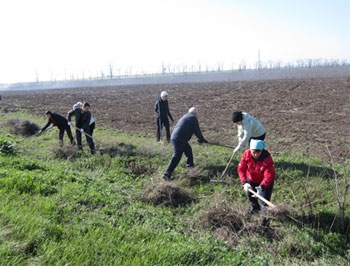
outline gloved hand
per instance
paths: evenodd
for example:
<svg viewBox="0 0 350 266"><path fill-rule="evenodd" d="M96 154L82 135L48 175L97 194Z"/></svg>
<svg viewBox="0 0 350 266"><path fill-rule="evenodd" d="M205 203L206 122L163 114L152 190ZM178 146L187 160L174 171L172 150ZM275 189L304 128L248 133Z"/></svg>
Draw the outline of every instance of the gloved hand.
<svg viewBox="0 0 350 266"><path fill-rule="evenodd" d="M244 187L244 191L248 192L249 187L251 189L252 189L251 185L248 183L246 183L242 186Z"/></svg>
<svg viewBox="0 0 350 266"><path fill-rule="evenodd" d="M207 140L203 138L203 142L205 143L209 143L208 142Z"/></svg>
<svg viewBox="0 0 350 266"><path fill-rule="evenodd" d="M70 121L68 121L68 125L71 126L73 126L73 123Z"/></svg>
<svg viewBox="0 0 350 266"><path fill-rule="evenodd" d="M238 146L234 149L234 153L237 153L240 149L240 147Z"/></svg>
<svg viewBox="0 0 350 266"><path fill-rule="evenodd" d="M266 189L264 187L260 185L261 186L256 187L257 192L259 195Z"/></svg>
<svg viewBox="0 0 350 266"><path fill-rule="evenodd" d="M201 144L204 143L208 143L208 141L203 138L204 139L198 139L197 142Z"/></svg>
<svg viewBox="0 0 350 266"><path fill-rule="evenodd" d="M80 131L82 133L84 133L84 129L81 128Z"/></svg>

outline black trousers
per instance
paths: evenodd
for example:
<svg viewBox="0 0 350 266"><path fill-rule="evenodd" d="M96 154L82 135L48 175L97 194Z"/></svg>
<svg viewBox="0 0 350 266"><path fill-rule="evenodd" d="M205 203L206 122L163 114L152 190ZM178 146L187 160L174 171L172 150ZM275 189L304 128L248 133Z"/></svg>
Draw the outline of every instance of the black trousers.
<svg viewBox="0 0 350 266"><path fill-rule="evenodd" d="M177 166L181 159L183 153L185 154L186 158L186 164L189 168L190 167L194 165L192 149L189 143L187 142L183 142L179 143L172 141L173 149L173 155L169 163L165 172L165 174L166 174L170 176L173 172Z"/></svg>
<svg viewBox="0 0 350 266"><path fill-rule="evenodd" d="M249 141L250 144L250 140L254 139L259 140L263 140L264 142L266 135L266 133L263 134L263 135L256 137L251 137Z"/></svg>
<svg viewBox="0 0 350 266"><path fill-rule="evenodd" d="M262 205L264 207L268 205L265 202L261 201L259 201L257 197L253 197L255 196L250 192L247 192L247 196L249 201L251 205L251 210L256 211L260 210ZM267 200L270 201L273 189L273 187L274 183L272 181L271 185L259 194L261 196ZM254 183L249 180L247 180L248 182L251 186L253 191L257 192L258 193L255 187L257 187L261 184L258 184Z"/></svg>
<svg viewBox="0 0 350 266"><path fill-rule="evenodd" d="M91 137L91 133L88 127L84 132L85 133L81 133L79 129L76 129L76 139L78 148L81 149L82 147L82 134L84 134L86 138L87 143L88 143L91 153L95 153L95 146L94 142L92 138L87 135L90 135Z"/></svg>
<svg viewBox="0 0 350 266"><path fill-rule="evenodd" d="M65 130L66 131L68 136L70 140L71 145L72 144L74 143L74 139L72 135L72 133L70 127L71 126L65 125L67 126L62 126L58 127L59 131L59 140L63 145L63 140Z"/></svg>
<svg viewBox="0 0 350 266"><path fill-rule="evenodd" d="M164 126L166 132L166 136L167 142L170 142L170 126L169 121L170 120L166 119L157 118L156 122L157 124L157 141L160 141L161 137L161 132Z"/></svg>

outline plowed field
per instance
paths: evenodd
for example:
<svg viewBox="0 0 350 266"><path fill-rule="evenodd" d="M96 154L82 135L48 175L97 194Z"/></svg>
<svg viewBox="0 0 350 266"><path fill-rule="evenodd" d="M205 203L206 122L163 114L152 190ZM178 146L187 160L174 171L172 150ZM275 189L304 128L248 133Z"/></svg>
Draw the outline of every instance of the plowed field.
<svg viewBox="0 0 350 266"><path fill-rule="evenodd" d="M90 87L80 88L20 91L2 91L1 115L20 110L37 115L43 115L47 109L65 116L75 102L80 101L85 101L89 102L98 127L107 127L134 133L149 133L149 141L155 141L156 119L154 112L154 106L157 95L160 91L165 90L170 94L168 98L170 110L176 122L192 106L199 107L199 121L204 135L209 141L233 147L237 141L236 137L237 131L231 120L232 112L238 110L247 112L259 119L264 125L267 130L266 142L273 153L284 151L297 152L312 156L317 156L326 161L330 161L330 153L335 161L342 161L350 156L350 77L302 78L245 81L177 83L138 85L125 85L102 87Z"/></svg>

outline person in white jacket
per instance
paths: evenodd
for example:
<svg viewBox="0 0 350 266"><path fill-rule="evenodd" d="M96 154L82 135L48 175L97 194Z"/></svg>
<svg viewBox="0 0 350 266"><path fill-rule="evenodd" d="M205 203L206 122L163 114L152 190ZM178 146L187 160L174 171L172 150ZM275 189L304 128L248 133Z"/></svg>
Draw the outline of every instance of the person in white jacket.
<svg viewBox="0 0 350 266"><path fill-rule="evenodd" d="M238 144L234 150L235 153L241 150L243 150L247 143L248 145L250 141L252 139L262 140L265 140L266 135L266 131L264 127L260 121L253 116L247 113L239 111L237 111L233 113L232 118L233 123L237 125L238 129Z"/></svg>

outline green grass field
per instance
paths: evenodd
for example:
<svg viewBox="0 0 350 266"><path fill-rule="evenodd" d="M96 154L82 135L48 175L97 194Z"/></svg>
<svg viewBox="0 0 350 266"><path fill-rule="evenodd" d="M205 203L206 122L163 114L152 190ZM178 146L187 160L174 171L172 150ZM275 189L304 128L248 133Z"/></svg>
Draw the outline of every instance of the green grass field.
<svg viewBox="0 0 350 266"><path fill-rule="evenodd" d="M162 180L162 174L172 155L172 146L156 143L153 136L125 134L107 129L97 129L93 136L99 153L91 156L85 141L84 152L78 152L68 145L68 139L65 135L65 145L61 149L58 144L58 130L54 128L39 136L27 138L10 133L12 119L46 122L41 118L31 117L26 114L13 113L0 116L0 265L350 265L350 235L349 160L343 164L327 164L318 159L295 154L271 152L275 161L277 176L271 201L278 206L277 210L251 216L247 214L248 202L236 172L239 155L233 160L229 174L226 178L229 184L214 183L209 180L219 178L232 153L232 149L218 145L199 145L193 138L192 145L196 167L187 170L183 159L175 171L176 182L166 182ZM264 216L270 219L269 227L260 226Z"/></svg>

